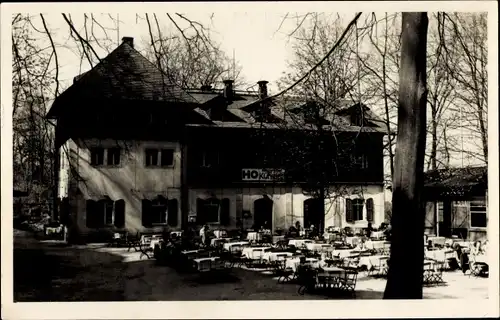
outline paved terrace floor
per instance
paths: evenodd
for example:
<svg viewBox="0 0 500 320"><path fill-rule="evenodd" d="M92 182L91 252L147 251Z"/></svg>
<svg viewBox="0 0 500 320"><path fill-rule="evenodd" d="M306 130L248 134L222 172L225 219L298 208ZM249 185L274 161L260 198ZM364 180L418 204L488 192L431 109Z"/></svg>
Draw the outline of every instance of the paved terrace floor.
<svg viewBox="0 0 500 320"><path fill-rule="evenodd" d="M15 231L14 252L14 298L16 302L27 301L130 301L219 300L284 300L329 299L324 296L308 294L302 296L297 294L297 284L279 284L268 272L235 268L228 277L217 282L204 280L197 274L183 274L169 267L157 266L153 260L139 260L139 253L129 252L121 248L108 248L98 245L76 246L65 246L55 242L39 242L25 232ZM460 272L445 272L443 276L446 286L424 288L424 298L437 299L460 298L476 299L487 298L488 290L488 279L465 276ZM366 276L364 272L359 275L356 290L356 299L381 299L386 281Z"/></svg>

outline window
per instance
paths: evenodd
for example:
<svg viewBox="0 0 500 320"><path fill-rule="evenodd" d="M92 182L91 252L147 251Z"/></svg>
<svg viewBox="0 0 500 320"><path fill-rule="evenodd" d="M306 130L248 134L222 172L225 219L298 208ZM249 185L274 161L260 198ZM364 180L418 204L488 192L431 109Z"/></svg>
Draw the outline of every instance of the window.
<svg viewBox="0 0 500 320"><path fill-rule="evenodd" d="M351 125L354 126L362 126L364 121L364 112L360 111L358 106L358 110L353 110L350 116Z"/></svg>
<svg viewBox="0 0 500 320"><path fill-rule="evenodd" d="M167 199L161 196L159 196L153 200L145 199L142 202L142 225L146 227L150 227L156 224L167 224L167 215L168 203Z"/></svg>
<svg viewBox="0 0 500 320"><path fill-rule="evenodd" d="M168 167L173 166L174 160L174 150L172 149L162 149L161 152L161 166L164 167Z"/></svg>
<svg viewBox="0 0 500 320"><path fill-rule="evenodd" d="M486 201L483 199L474 199L474 200L470 202L470 217L471 221L470 225L472 228L477 227L483 228L487 227L487 212Z"/></svg>
<svg viewBox="0 0 500 320"><path fill-rule="evenodd" d="M202 154L202 161L201 166L204 167L213 167L218 165L219 163L219 154L217 151L211 150L209 151L204 151Z"/></svg>
<svg viewBox="0 0 500 320"><path fill-rule="evenodd" d="M201 224L208 223L219 223L223 225L228 225L230 221L230 200L226 198L220 200L214 197L208 199L197 199L197 223Z"/></svg>
<svg viewBox="0 0 500 320"><path fill-rule="evenodd" d="M364 199L346 199L346 221L349 222L353 222L363 220L363 215Z"/></svg>
<svg viewBox="0 0 500 320"><path fill-rule="evenodd" d="M216 198L211 198L206 200L198 199L197 204L197 210L199 218L196 220L200 221L200 217L204 223L219 223L220 207L220 201Z"/></svg>
<svg viewBox="0 0 500 320"><path fill-rule="evenodd" d="M124 200L113 201L108 198L97 201L87 200L86 207L86 220L88 228L97 228L114 225L116 227L120 228L124 227L125 221L125 204Z"/></svg>
<svg viewBox="0 0 500 320"><path fill-rule="evenodd" d="M444 221L444 214L443 216L444 210L444 206L443 202L438 202L437 205L438 219L438 223L439 223Z"/></svg>
<svg viewBox="0 0 500 320"><path fill-rule="evenodd" d="M368 167L368 159L366 155L362 154L360 155L354 155L352 158L353 165L357 168L362 169L367 169Z"/></svg>
<svg viewBox="0 0 500 320"><path fill-rule="evenodd" d="M152 201L152 203L150 213L151 223L156 224L166 224L167 212L167 203L166 199L163 199L159 197L159 198Z"/></svg>
<svg viewBox="0 0 500 320"><path fill-rule="evenodd" d="M354 199L353 202L353 215L354 221L358 221L363 220L363 212L364 200L362 199Z"/></svg>
<svg viewBox="0 0 500 320"><path fill-rule="evenodd" d="M91 165L96 166L105 164L104 163L104 149L99 147L95 147L97 148L91 148Z"/></svg>
<svg viewBox="0 0 500 320"><path fill-rule="evenodd" d="M146 162L146 166L158 166L158 149L146 149L145 152Z"/></svg>
<svg viewBox="0 0 500 320"><path fill-rule="evenodd" d="M174 162L174 149L151 149L149 148L145 150L145 162L146 166L150 167L157 166L165 167L169 167L173 166Z"/></svg>
<svg viewBox="0 0 500 320"><path fill-rule="evenodd" d="M107 151L107 165L119 165L120 163L120 157L121 149L119 148L109 148Z"/></svg>

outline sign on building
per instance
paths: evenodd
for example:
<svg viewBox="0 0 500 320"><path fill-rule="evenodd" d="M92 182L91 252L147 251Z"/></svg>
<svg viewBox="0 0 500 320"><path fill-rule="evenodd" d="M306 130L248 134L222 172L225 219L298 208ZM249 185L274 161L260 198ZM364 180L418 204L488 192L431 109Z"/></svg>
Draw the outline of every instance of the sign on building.
<svg viewBox="0 0 500 320"><path fill-rule="evenodd" d="M278 181L283 180L284 176L284 170L278 169L242 169L242 181Z"/></svg>

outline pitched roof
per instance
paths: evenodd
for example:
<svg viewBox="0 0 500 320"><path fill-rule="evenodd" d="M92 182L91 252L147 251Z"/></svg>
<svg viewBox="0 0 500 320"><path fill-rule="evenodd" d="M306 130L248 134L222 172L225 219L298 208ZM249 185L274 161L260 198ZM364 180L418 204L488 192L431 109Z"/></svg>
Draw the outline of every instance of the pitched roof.
<svg viewBox="0 0 500 320"><path fill-rule="evenodd" d="M74 83L57 98L47 116L50 117L56 114L62 101L69 99L109 98L114 99L143 100L170 102L175 102L198 103L198 101L191 95L178 86L170 82L167 75L162 72L152 63L136 50L128 42L124 42L113 51L90 70L74 78Z"/></svg>
<svg viewBox="0 0 500 320"><path fill-rule="evenodd" d="M439 194L444 195L463 195L477 188L487 188L487 166L481 166L477 167L469 166L468 167L440 169L426 172L425 175L424 186L427 191L434 190L439 190Z"/></svg>
<svg viewBox="0 0 500 320"><path fill-rule="evenodd" d="M229 102L224 98L223 90L210 90L188 89L182 88L169 81L168 76L125 41L89 71L75 77L73 84L56 99L46 117L51 118L57 114L63 105L69 104L78 99L100 98L151 101L170 103L182 103L190 106L189 111L203 118L203 123L209 123L213 126L233 127L250 127L262 124L255 112L262 108L262 104L257 92L241 91L234 91L233 98ZM263 127L272 128L315 129L306 121L304 112L295 113L291 110L305 109L309 103L304 98L295 96L282 96L265 101L265 105L269 107L267 118L269 124ZM369 108L363 105L366 124L361 127L353 125L343 117L351 111L356 105L352 106L352 101L338 100L335 108L329 110L328 115L323 117L328 129L343 131L385 132L382 122L371 112ZM223 117L226 121L222 124L211 119L210 108L227 108Z"/></svg>

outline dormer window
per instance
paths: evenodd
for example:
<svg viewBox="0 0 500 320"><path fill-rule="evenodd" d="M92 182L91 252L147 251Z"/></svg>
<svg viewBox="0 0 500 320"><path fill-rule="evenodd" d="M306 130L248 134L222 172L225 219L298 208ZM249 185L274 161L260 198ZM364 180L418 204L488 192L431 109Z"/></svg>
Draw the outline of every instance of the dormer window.
<svg viewBox="0 0 500 320"><path fill-rule="evenodd" d="M350 121L352 126L363 126L364 120L364 115L358 109L357 111L353 111L351 114L351 121Z"/></svg>

